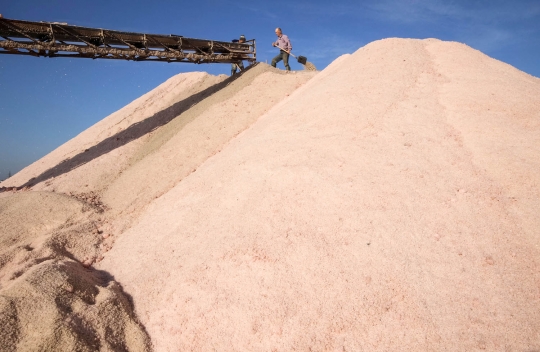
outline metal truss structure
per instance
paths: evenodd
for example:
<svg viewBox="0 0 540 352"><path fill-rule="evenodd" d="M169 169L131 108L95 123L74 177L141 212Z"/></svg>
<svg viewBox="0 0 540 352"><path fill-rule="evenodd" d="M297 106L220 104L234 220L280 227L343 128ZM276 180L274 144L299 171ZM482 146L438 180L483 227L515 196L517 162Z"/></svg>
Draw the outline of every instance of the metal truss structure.
<svg viewBox="0 0 540 352"><path fill-rule="evenodd" d="M177 35L160 35L124 32L75 26L56 22L34 22L8 19L0 17L0 54L11 54L50 57L86 58L97 59L117 59L139 61L179 62L190 63L237 63L243 60L252 63L256 61L256 49L255 40L250 40L245 43L239 43L187 38Z"/></svg>

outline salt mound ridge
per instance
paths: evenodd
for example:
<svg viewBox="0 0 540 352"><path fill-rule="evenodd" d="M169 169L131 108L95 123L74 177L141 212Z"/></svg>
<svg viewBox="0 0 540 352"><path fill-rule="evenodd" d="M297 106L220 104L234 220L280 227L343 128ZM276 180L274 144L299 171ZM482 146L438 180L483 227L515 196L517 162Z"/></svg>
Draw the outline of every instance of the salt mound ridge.
<svg viewBox="0 0 540 352"><path fill-rule="evenodd" d="M199 350L484 350L540 350L540 325L539 218L535 215L540 206L540 81L462 44L435 40L388 39L369 44L352 55L344 56L315 76L307 72L288 75L260 64L232 82L202 74L173 79L165 84L186 84L177 94L192 89L172 103L178 110L157 106L152 125L136 125L149 119L142 113L131 121L120 114L86 132L0 186L32 185L32 190L81 195L80 190L92 191L102 230L109 242L97 255L96 271L110 274L132 298L136 318L129 321L143 326L156 351ZM148 105L142 97L126 115ZM4 192L0 201L22 195Z"/></svg>

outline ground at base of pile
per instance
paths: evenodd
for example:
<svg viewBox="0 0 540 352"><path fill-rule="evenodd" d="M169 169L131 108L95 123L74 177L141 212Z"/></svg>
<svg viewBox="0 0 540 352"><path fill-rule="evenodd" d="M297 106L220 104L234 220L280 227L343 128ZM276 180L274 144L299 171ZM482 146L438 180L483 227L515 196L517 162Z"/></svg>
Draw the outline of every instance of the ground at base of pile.
<svg viewBox="0 0 540 352"><path fill-rule="evenodd" d="M110 240L101 230L101 210L93 205L65 195L43 192L25 191L0 198L0 346L2 351L26 351L30 350L49 351L69 350L86 351L117 351L121 350L142 351L151 351L150 339L134 314L130 298L107 272L93 269L91 265L101 254L99 250L111 245Z"/></svg>

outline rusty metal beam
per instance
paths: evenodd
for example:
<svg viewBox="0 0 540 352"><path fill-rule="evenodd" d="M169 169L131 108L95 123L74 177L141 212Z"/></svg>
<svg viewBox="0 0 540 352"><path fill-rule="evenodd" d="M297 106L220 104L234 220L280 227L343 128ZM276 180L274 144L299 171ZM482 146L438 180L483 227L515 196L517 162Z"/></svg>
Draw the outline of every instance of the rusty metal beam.
<svg viewBox="0 0 540 352"><path fill-rule="evenodd" d="M139 61L179 62L190 63L237 63L244 60L250 62L256 62L256 51L255 40L251 40L245 43L238 43L189 38L176 35L161 35L125 32L75 26L68 25L63 23L35 22L6 19L0 17L0 54L11 54L53 57L88 58L95 59L117 59Z"/></svg>

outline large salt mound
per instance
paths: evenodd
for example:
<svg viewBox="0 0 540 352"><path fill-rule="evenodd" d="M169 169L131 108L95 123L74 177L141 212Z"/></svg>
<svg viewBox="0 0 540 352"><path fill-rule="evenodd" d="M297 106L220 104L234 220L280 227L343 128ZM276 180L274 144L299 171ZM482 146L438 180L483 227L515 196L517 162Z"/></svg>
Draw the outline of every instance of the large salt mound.
<svg viewBox="0 0 540 352"><path fill-rule="evenodd" d="M313 78L159 198L152 202L133 227L121 235L98 268L111 272L133 298L135 309L158 351L199 350L354 350L358 351L415 350L501 350L524 351L540 349L540 284L538 234L540 220L534 211L540 208L540 81L461 44L431 40L390 39L372 43ZM167 167L155 160L156 173Z"/></svg>

